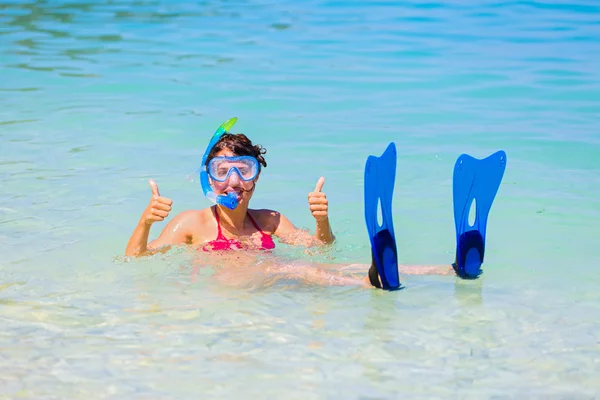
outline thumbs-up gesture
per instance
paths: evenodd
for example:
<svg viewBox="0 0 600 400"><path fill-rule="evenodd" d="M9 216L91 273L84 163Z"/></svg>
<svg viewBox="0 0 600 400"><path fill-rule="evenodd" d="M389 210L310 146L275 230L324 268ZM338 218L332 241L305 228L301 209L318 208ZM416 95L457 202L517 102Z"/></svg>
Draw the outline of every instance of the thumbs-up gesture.
<svg viewBox="0 0 600 400"><path fill-rule="evenodd" d="M149 180L149 184L152 190L152 197L150 203L144 213L142 217L146 224L150 225L158 221L163 221L169 214L171 210L172 200L168 198L161 197L156 182L152 180Z"/></svg>
<svg viewBox="0 0 600 400"><path fill-rule="evenodd" d="M328 202L325 193L321 192L325 181L325 177L320 177L317 183L314 191L309 193L308 198L309 207L314 218L318 221L324 221L328 219Z"/></svg>

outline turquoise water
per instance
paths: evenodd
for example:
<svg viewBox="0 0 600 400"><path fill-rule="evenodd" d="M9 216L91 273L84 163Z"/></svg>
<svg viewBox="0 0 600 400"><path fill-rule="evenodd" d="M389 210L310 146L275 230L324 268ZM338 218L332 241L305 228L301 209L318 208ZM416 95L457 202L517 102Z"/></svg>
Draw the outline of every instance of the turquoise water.
<svg viewBox="0 0 600 400"><path fill-rule="evenodd" d="M470 398L513 397L592 398L600 395L600 255L600 23L600 5L593 1L372 2L262 1L0 1L0 398L390 398L405 397ZM196 277L192 267L194 255L178 251L135 261L123 257L126 242L150 197L149 178L156 180L163 195L174 199L174 212L209 206L193 174L209 138L219 124L234 115L239 118L236 128L267 148L267 163L251 206L278 209L300 227L315 229L305 198L323 174L337 243L329 252L305 252L278 246L281 259L347 264L370 262L362 205L364 161L369 154L380 154L391 140L397 144L399 157L393 212L401 261L406 264L434 265L452 262L455 243L451 191L453 161L463 152L482 158L501 148L508 153L507 171L489 218L484 276L476 281L463 281L451 276L402 276L406 290L393 293L353 288L312 287L291 282L268 287L234 288L216 283L206 268ZM154 238L165 225L153 226Z"/></svg>

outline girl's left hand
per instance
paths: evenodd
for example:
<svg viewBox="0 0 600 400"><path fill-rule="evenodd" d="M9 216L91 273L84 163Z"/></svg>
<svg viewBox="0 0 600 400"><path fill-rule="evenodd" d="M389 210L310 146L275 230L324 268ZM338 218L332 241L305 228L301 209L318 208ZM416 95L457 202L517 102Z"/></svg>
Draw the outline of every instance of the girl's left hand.
<svg viewBox="0 0 600 400"><path fill-rule="evenodd" d="M326 197L326 194L321 191L325 181L325 177L320 177L317 183L314 191L309 193L308 198L309 207L311 212L313 216L318 222L322 221L326 221L328 218L328 201Z"/></svg>

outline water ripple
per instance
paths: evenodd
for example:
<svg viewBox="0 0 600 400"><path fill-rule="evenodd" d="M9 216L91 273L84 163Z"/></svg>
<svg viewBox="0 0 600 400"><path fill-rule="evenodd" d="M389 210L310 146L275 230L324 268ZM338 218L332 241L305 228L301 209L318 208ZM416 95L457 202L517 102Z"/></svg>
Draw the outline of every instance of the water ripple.
<svg viewBox="0 0 600 400"><path fill-rule="evenodd" d="M600 391L597 380L598 283L597 220L600 215L600 68L600 6L594 1L356 1L225 1L109 0L0 1L0 317L4 329L0 336L0 386L7 397L140 397L280 397L284 391L300 397L449 397L458 392L475 397L591 397ZM179 211L206 206L197 183L184 179L198 164L207 136L222 119L239 115L239 129L268 147L268 163L256 203L282 210L300 226L313 227L304 197L318 176L326 174L333 221L340 243L320 259L368 263L361 201L365 155L378 153L391 139L398 144L398 179L394 207L402 260L447 262L454 249L450 192L452 163L463 152L481 156L505 147L511 163L492 212L485 278L469 283L446 277L406 277L407 290L397 296L361 290L305 287L288 282L274 288L240 291L215 284L210 267L195 273L188 254L168 254L137 261L122 257L124 246L150 196L147 180L154 177ZM301 250L286 257L309 257Z"/></svg>

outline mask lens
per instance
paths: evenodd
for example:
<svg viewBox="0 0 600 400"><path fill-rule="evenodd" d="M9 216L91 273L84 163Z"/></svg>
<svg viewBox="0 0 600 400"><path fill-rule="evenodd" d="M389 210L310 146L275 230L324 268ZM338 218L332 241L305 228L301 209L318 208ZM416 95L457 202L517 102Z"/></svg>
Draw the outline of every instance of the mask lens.
<svg viewBox="0 0 600 400"><path fill-rule="evenodd" d="M236 172L243 181L249 181L254 179L258 173L258 162L254 157L248 156L239 156L235 157L216 157L211 160L208 165L208 172L212 179L221 182L223 182L227 180L231 173Z"/></svg>

